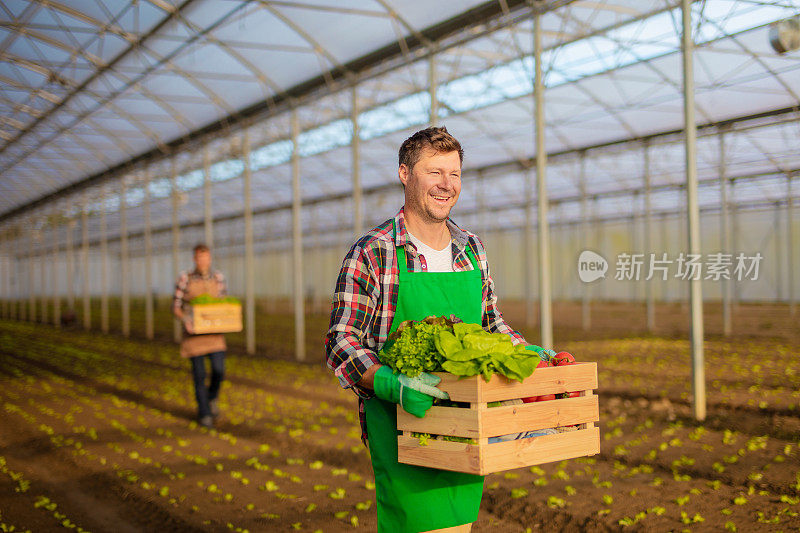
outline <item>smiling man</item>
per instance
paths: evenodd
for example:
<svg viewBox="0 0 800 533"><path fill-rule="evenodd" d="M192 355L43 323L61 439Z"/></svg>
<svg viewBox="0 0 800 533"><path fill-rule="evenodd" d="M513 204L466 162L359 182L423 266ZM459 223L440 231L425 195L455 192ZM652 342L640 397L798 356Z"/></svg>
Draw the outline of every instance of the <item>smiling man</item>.
<svg viewBox="0 0 800 533"><path fill-rule="evenodd" d="M421 418L431 406L437 390L418 378L406 380L381 364L377 355L392 332L405 320L420 320L428 316L454 315L468 323L481 323L485 331L508 333L514 343L525 343L524 339L506 324L499 311L483 244L475 235L460 228L448 217L460 196L463 152L459 142L443 128L432 127L417 132L403 143L399 152L399 178L404 188L405 205L396 215L358 239L345 257L333 298L330 327L326 339L327 364L334 372L342 387L352 389L359 398L362 438L369 447L375 477L379 532L469 531L477 516L482 494L483 477L397 463L396 405Z"/></svg>

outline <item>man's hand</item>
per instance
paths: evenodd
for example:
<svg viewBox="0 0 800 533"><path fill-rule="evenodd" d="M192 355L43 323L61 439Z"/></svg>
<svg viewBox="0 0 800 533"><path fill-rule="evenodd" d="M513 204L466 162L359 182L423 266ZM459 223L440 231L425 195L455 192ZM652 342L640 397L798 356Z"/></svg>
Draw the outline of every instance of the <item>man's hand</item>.
<svg viewBox="0 0 800 533"><path fill-rule="evenodd" d="M414 378L410 378L402 374L394 374L390 367L383 365L374 373L373 382L373 387L376 395L383 400L400 404L403 409L418 418L422 418L433 403L433 398L448 399L449 395L435 387L441 380L439 377L426 373Z"/></svg>
<svg viewBox="0 0 800 533"><path fill-rule="evenodd" d="M372 364L364 373L358 383L359 386L372 390L374 390L374 386L373 382L375 373L384 365L378 364Z"/></svg>
<svg viewBox="0 0 800 533"><path fill-rule="evenodd" d="M192 318L184 317L183 322L184 326L188 334L194 334L193 321L190 319Z"/></svg>

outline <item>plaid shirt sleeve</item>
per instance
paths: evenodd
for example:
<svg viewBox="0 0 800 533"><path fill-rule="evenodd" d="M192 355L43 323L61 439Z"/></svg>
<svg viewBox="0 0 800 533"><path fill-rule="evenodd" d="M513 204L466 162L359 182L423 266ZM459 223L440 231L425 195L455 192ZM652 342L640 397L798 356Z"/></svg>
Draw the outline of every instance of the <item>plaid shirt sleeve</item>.
<svg viewBox="0 0 800 533"><path fill-rule="evenodd" d="M495 292L494 283L490 274L488 261L486 252L483 244L477 236L471 236L469 243L473 248L481 270L483 285L483 312L482 325L483 329L492 333L497 332L503 333L510 336L514 344L528 344L522 335L517 331L511 328L505 321L498 307L498 299Z"/></svg>
<svg viewBox="0 0 800 533"><path fill-rule="evenodd" d="M189 277L187 272L181 272L176 283L173 301L173 312L178 310L182 310L184 302L184 298L188 285Z"/></svg>
<svg viewBox="0 0 800 533"><path fill-rule="evenodd" d="M333 296L330 325L325 344L328 367L333 370L343 388L350 388L360 397L366 399L373 397L373 392L356 385L368 368L379 362L376 352L365 345L365 336L369 336L380 298L380 283L368 254L361 246L362 239L350 249L345 258L337 280L335 292Z"/></svg>

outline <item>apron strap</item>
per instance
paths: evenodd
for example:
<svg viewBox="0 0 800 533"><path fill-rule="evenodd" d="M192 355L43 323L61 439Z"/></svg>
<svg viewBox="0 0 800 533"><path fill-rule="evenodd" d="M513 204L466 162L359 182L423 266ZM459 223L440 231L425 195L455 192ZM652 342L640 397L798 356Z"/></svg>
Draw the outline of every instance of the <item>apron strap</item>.
<svg viewBox="0 0 800 533"><path fill-rule="evenodd" d="M405 251L405 246L395 246L398 264L398 270L401 277L405 277L408 271L407 261ZM468 241L466 247L467 256L469 258L474 270L478 270L479 268L478 262ZM392 219L393 231L393 242L396 242L397 229L395 219Z"/></svg>

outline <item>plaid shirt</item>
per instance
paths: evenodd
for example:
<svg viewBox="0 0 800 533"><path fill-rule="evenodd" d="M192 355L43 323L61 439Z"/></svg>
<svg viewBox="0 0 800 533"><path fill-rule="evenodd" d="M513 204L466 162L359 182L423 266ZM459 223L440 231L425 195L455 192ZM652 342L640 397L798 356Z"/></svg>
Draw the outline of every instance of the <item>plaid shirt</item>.
<svg viewBox="0 0 800 533"><path fill-rule="evenodd" d="M227 284L223 274L219 271L215 270L210 271L204 276L195 268L194 270L181 272L177 280L173 300L173 310L184 310L188 302L185 297L187 292L190 280L209 280L213 278L217 281L219 288L219 297L223 297L227 295Z"/></svg>
<svg viewBox="0 0 800 533"><path fill-rule="evenodd" d="M404 211L402 208L394 218L397 229L396 239L392 238L392 218L386 221L357 240L346 256L339 274L333 299L330 324L325 343L328 367L333 370L342 387L352 389L359 397L359 413L363 441L367 439L364 400L374 397L373 391L357 385L366 370L374 364L380 364L377 354L387 340L397 305L399 278L395 246L405 246L408 270L412 272L427 272L427 262L410 240L404 221ZM447 225L451 234L454 272L474 269L465 250L470 246L478 262L482 280L482 327L489 332L500 332L510 335L515 344L527 342L519 333L506 324L497 306L497 300L483 244L474 234L464 231L448 218Z"/></svg>

